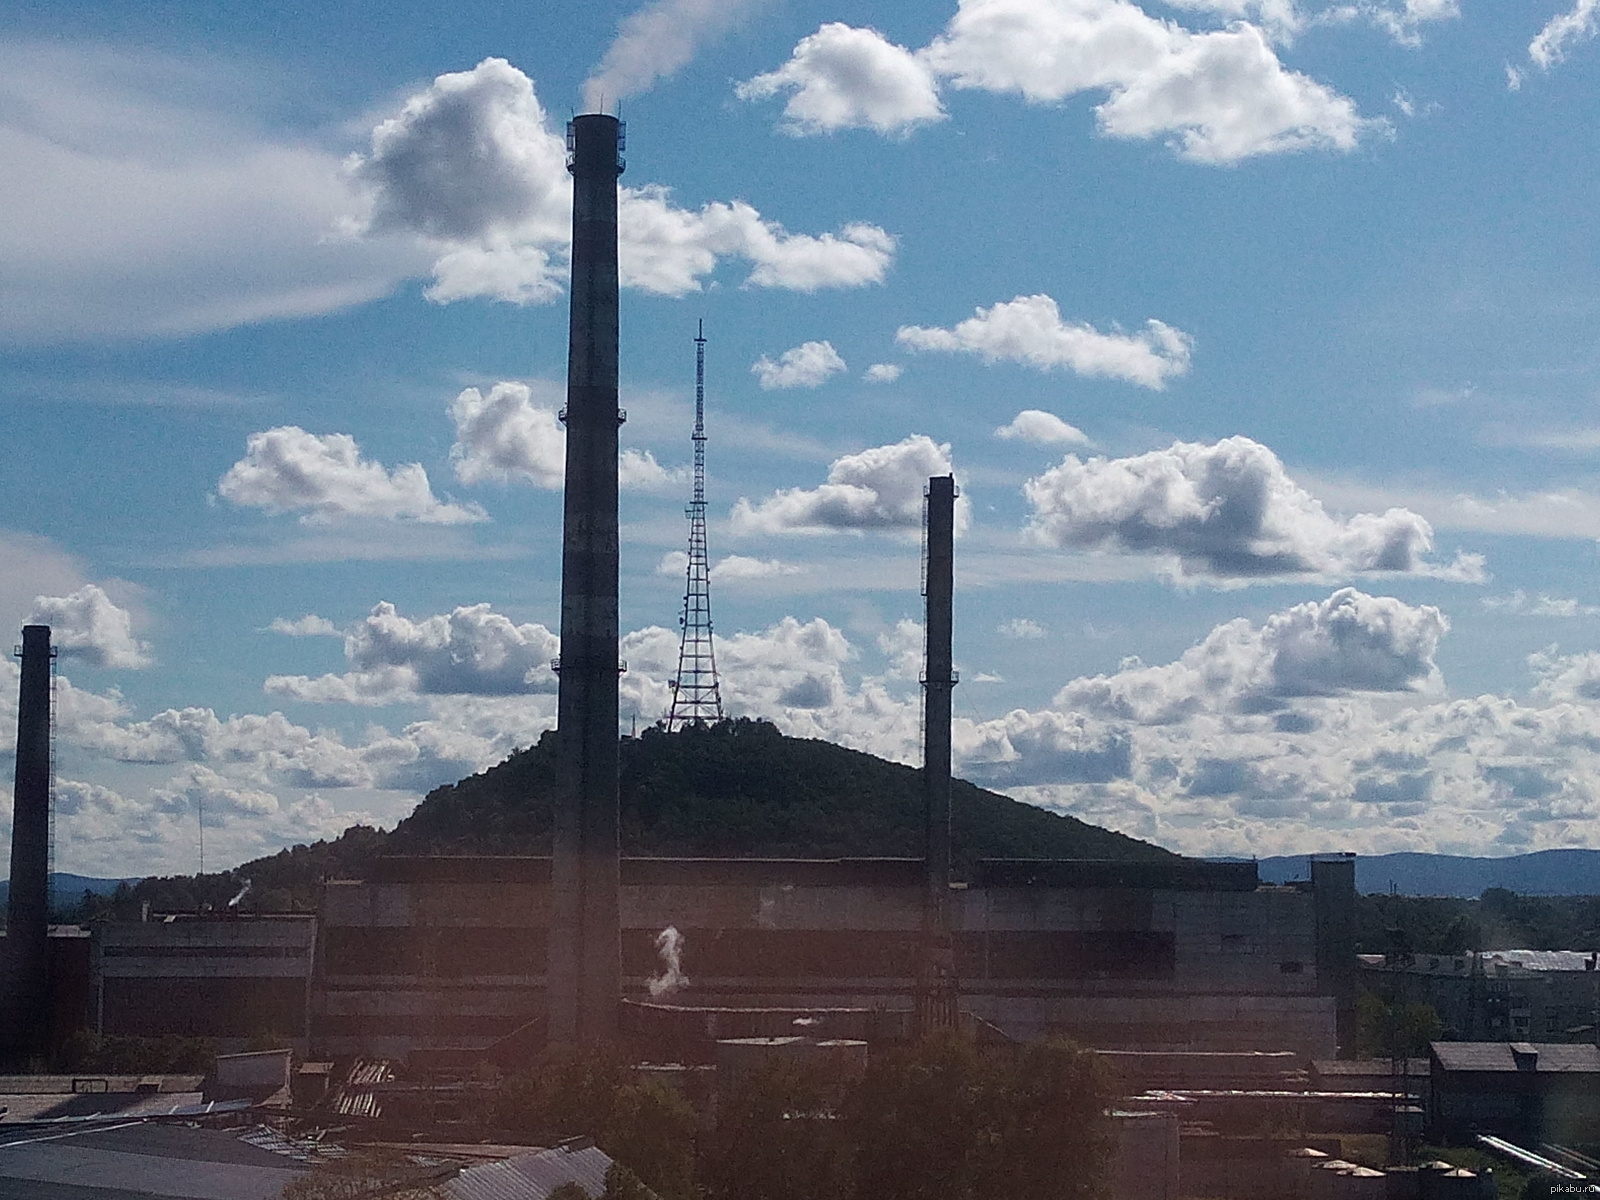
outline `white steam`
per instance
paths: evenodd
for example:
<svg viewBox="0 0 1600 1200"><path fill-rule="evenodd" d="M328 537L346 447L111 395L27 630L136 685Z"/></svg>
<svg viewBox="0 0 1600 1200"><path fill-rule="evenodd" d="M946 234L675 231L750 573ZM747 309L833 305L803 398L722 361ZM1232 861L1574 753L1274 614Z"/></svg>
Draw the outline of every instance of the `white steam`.
<svg viewBox="0 0 1600 1200"><path fill-rule="evenodd" d="M648 979L648 989L653 1000L667 997L688 986L690 981L682 970L682 959L683 937L675 927L670 925L656 936L655 945L662 964L661 973Z"/></svg>
<svg viewBox="0 0 1600 1200"><path fill-rule="evenodd" d="M671 76L692 60L700 48L731 30L759 0L654 0L622 21L617 36L583 88L585 112L600 112L624 98L647 91L659 80Z"/></svg>

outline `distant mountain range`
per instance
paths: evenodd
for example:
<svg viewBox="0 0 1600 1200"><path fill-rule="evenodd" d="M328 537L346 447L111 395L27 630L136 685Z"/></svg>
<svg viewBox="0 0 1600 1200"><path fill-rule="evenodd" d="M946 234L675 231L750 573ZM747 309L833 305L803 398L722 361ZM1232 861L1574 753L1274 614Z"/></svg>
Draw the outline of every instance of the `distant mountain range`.
<svg viewBox="0 0 1600 1200"><path fill-rule="evenodd" d="M1451 897L1476 897L1491 886L1526 895L1600 895L1600 850L1561 849L1497 858L1472 857L1409 852L1359 857L1356 861L1356 890L1366 894L1394 892L1405 895ZM1264 882L1278 883L1308 878L1308 856L1281 856L1258 859L1259 875Z"/></svg>

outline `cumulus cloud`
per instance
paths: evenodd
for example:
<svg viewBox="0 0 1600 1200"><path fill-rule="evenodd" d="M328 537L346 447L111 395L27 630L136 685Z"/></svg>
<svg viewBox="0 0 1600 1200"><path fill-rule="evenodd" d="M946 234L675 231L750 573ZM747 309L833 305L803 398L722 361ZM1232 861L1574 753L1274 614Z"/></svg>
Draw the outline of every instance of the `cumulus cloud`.
<svg viewBox="0 0 1600 1200"><path fill-rule="evenodd" d="M371 133L370 153L353 161L353 174L367 186L373 203L367 227L374 231L407 230L443 241L469 241L507 227L542 226L553 235L570 215L570 190L559 185L566 176L565 144L548 127L548 119L529 78L503 59L488 58L471 71L440 74L429 88L408 98L399 114L379 123Z"/></svg>
<svg viewBox="0 0 1600 1200"><path fill-rule="evenodd" d="M864 380L871 383L891 383L897 380L903 372L903 368L899 364L887 363L877 363L869 366L863 374Z"/></svg>
<svg viewBox="0 0 1600 1200"><path fill-rule="evenodd" d="M623 20L617 36L583 87L585 111L602 112L606 105L649 90L657 81L671 76L692 60L700 48L738 25L761 0L654 0Z"/></svg>
<svg viewBox="0 0 1600 1200"><path fill-rule="evenodd" d="M784 110L786 129L798 135L825 133L847 128L869 128L884 134L901 133L915 126L944 119L935 75L920 56L888 41L873 29L856 28L838 22L826 24L797 44L789 62L776 71L759 75L736 86L736 94L747 101L788 93Z"/></svg>
<svg viewBox="0 0 1600 1200"><path fill-rule="evenodd" d="M1323 601L1300 604L1270 617L1259 627L1242 618L1220 625L1173 663L1151 667L1132 660L1114 675L1083 678L1069 683L1055 696L1053 707L1139 724L1173 724L1204 710L1274 711L1289 697L1338 695L1351 692L1404 692L1437 685L1436 650L1450 623L1432 606L1413 607L1391 597L1374 597L1346 587Z"/></svg>
<svg viewBox="0 0 1600 1200"><path fill-rule="evenodd" d="M1562 60L1572 45L1593 38L1600 23L1600 0L1576 0L1572 8L1551 18L1530 43L1528 53L1531 60L1542 69L1547 71Z"/></svg>
<svg viewBox="0 0 1600 1200"><path fill-rule="evenodd" d="M52 642L62 655L81 658L96 666L123 669L142 669L152 664L149 645L133 637L131 613L114 603L101 588L93 584L86 585L65 597L40 596L36 598L27 623L49 625L52 629Z"/></svg>
<svg viewBox="0 0 1600 1200"><path fill-rule="evenodd" d="M1366 572L1444 574L1467 580L1481 578L1481 560L1462 559L1446 568L1428 562L1433 545L1431 526L1417 514L1401 508L1337 519L1292 479L1272 450L1246 437L1232 437L1213 444L1175 442L1170 448L1122 459L1066 457L1060 465L1025 483L1023 491L1032 509L1030 531L1052 546L1173 556L1182 575L1242 579L1289 575L1340 576Z"/></svg>
<svg viewBox="0 0 1600 1200"><path fill-rule="evenodd" d="M463 389L449 407L456 434L450 453L457 479L467 485L521 481L546 489L560 489L564 481L566 433L554 409L535 402L532 388L521 382L499 382L486 395L475 386ZM681 484L686 477L684 470L664 468L648 450L621 449L618 464L619 487L647 491Z"/></svg>
<svg viewBox="0 0 1600 1200"><path fill-rule="evenodd" d="M1007 424L996 429L995 436L1009 440L1022 440L1041 445L1068 444L1087 444L1090 440L1082 431L1053 414L1042 410L1029 409L1021 411Z"/></svg>
<svg viewBox="0 0 1600 1200"><path fill-rule="evenodd" d="M450 454L457 478L465 484L522 479L542 488L559 489L564 481L565 432L552 409L534 404L529 385L515 382L495 383L486 396L476 387L465 388L452 403L449 411L457 432Z"/></svg>
<svg viewBox="0 0 1600 1200"><path fill-rule="evenodd" d="M949 444L937 444L925 435L912 435L900 442L841 457L831 465L826 483L815 489L783 489L756 505L741 497L731 514L735 530L744 533L815 533L912 530L922 527L923 497L929 477L952 474ZM963 529L969 516L965 496L957 500L957 530Z"/></svg>
<svg viewBox="0 0 1600 1200"><path fill-rule="evenodd" d="M980 355L986 362L1007 361L1023 363L1045 370L1060 367L1084 376L1113 378L1155 389L1163 389L1169 379L1188 373L1193 342L1187 334L1152 318L1140 334L1102 333L1087 324L1064 322L1054 299L1042 293L975 310L977 314L950 329L915 326L902 326L895 337L900 344L916 351L966 352Z"/></svg>
<svg viewBox="0 0 1600 1200"><path fill-rule="evenodd" d="M404 234L423 241L435 255L429 298L441 304L479 296L522 304L549 302L560 294L570 254L571 179L565 168L565 148L527 76L503 59L489 58L470 71L442 75L373 130L369 152L351 159L351 175L366 191L368 209L354 228L369 235ZM818 235L792 233L745 202L709 202L697 210L677 207L664 187L647 185L619 191L619 267L622 284L667 296L698 291L723 258L742 258L751 265L745 285L811 292L821 288L861 286L882 281L893 258L894 240L878 226L858 222Z"/></svg>
<svg viewBox="0 0 1600 1200"><path fill-rule="evenodd" d="M347 434L314 435L296 426L283 426L249 435L246 456L231 467L218 483L218 494L236 505L261 508L272 513L302 511L301 523L317 523L343 517L415 520L427 524L451 525L488 520L481 507L442 502L433 495L424 467L415 462L389 470L379 463L364 459L354 438Z"/></svg>
<svg viewBox="0 0 1600 1200"><path fill-rule="evenodd" d="M314 679L302 676L271 676L265 683L266 692L305 701L381 705L409 701L425 695L519 695L555 691L556 681L549 665L560 649L558 637L540 624L516 624L486 603L458 607L448 614L434 615L415 621L399 614L393 603L381 602L346 637L344 650L351 670Z"/></svg>
<svg viewBox="0 0 1600 1200"><path fill-rule="evenodd" d="M1102 134L1129 139L1163 138L1182 158L1224 165L1254 156L1310 149L1348 151L1383 123L1360 118L1352 101L1309 77L1284 67L1265 32L1244 20L1220 30L1193 32L1150 15L1128 0L962 0L954 17L929 45L914 53L893 45L875 31L827 24L798 45L788 65L739 85L739 96L756 100L787 91L786 128L795 133L818 133L855 125L893 134L941 115L938 85L1020 95L1032 103L1054 103L1084 92L1106 94L1095 110ZM1408 28L1405 13L1438 7L1442 0L1409 0L1394 20L1398 29ZM1273 4L1274 15L1292 20L1286 5ZM1273 31L1281 38L1290 28L1281 20ZM1267 7L1245 4L1243 13Z"/></svg>
<svg viewBox="0 0 1600 1200"><path fill-rule="evenodd" d="M800 387L815 388L831 376L846 370L846 363L828 341L809 341L783 352L776 361L764 355L753 364L751 369L763 390L786 389Z"/></svg>

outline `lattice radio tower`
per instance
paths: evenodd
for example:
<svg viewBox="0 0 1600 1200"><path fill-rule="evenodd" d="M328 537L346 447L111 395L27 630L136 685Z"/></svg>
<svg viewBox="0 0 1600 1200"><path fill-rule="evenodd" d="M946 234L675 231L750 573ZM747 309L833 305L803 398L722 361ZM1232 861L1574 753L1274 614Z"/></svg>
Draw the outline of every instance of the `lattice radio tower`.
<svg viewBox="0 0 1600 1200"><path fill-rule="evenodd" d="M690 724L721 720L724 715L714 657L706 525L704 401L704 340L702 320L696 334L696 360L695 423L693 435L694 476L692 501L686 510L690 527L686 588L680 625L682 631L677 675L670 683L674 695L666 726L669 732Z"/></svg>

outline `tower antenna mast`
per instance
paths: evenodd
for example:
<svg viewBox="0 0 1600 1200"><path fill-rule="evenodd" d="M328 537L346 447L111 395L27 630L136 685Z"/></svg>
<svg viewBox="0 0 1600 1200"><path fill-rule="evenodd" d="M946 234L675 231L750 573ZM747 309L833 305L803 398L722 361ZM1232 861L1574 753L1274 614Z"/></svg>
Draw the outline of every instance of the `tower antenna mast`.
<svg viewBox="0 0 1600 1200"><path fill-rule="evenodd" d="M692 437L694 465L692 501L686 510L690 528L686 586L681 623L680 655L677 675L670 683L674 697L666 724L669 732L691 724L721 720L724 714L714 656L706 525L704 399L704 367L705 341L701 320L695 337L696 361L695 423Z"/></svg>

